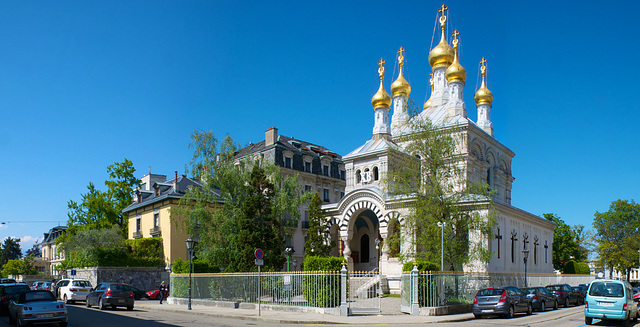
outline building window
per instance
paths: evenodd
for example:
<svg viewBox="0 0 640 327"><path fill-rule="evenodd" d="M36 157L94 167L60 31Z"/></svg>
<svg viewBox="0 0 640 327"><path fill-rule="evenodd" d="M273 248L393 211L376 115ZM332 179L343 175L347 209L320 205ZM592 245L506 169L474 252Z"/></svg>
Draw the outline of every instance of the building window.
<svg viewBox="0 0 640 327"><path fill-rule="evenodd" d="M329 166L327 165L323 165L323 175L328 176L329 176Z"/></svg>
<svg viewBox="0 0 640 327"><path fill-rule="evenodd" d="M141 232L141 217L137 217L136 220L136 232Z"/></svg>
<svg viewBox="0 0 640 327"><path fill-rule="evenodd" d="M373 178L376 182L379 178L379 173L378 168L376 165L373 169Z"/></svg>
<svg viewBox="0 0 640 327"><path fill-rule="evenodd" d="M340 176L339 178L343 180L345 179L345 172L344 170L340 170Z"/></svg>
<svg viewBox="0 0 640 327"><path fill-rule="evenodd" d="M288 157L285 157L285 167L288 168L292 168L292 158Z"/></svg>
<svg viewBox="0 0 640 327"><path fill-rule="evenodd" d="M305 185L304 189L306 193L307 192L311 192L312 190L311 186L309 185Z"/></svg>
<svg viewBox="0 0 640 327"><path fill-rule="evenodd" d="M159 227L159 213L154 213L153 224L154 227Z"/></svg>
<svg viewBox="0 0 640 327"><path fill-rule="evenodd" d="M329 189L324 188L326 189L323 190L324 196L324 201L326 202L330 202L329 195Z"/></svg>
<svg viewBox="0 0 640 327"><path fill-rule="evenodd" d="M356 183L361 183L361 177L362 179L361 173L360 169L359 171L358 169L356 172Z"/></svg>
<svg viewBox="0 0 640 327"><path fill-rule="evenodd" d="M311 162L304 162L304 171L307 172L311 172Z"/></svg>

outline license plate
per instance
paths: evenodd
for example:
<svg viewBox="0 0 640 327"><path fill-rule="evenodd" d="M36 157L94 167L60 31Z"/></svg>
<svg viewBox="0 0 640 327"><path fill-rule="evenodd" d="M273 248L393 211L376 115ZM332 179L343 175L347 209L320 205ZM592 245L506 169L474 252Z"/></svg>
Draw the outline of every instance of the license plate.
<svg viewBox="0 0 640 327"><path fill-rule="evenodd" d="M37 318L52 318L53 316L53 314L39 314L38 313Z"/></svg>
<svg viewBox="0 0 640 327"><path fill-rule="evenodd" d="M80 289L81 292L85 292L88 290L86 289Z"/></svg>
<svg viewBox="0 0 640 327"><path fill-rule="evenodd" d="M486 309L481 311L483 313L489 313L493 312L493 309Z"/></svg>
<svg viewBox="0 0 640 327"><path fill-rule="evenodd" d="M118 299L118 303L125 303L125 300L123 299Z"/></svg>
<svg viewBox="0 0 640 327"><path fill-rule="evenodd" d="M598 302L598 306L599 305L603 307L610 307L614 306L614 303L606 302Z"/></svg>

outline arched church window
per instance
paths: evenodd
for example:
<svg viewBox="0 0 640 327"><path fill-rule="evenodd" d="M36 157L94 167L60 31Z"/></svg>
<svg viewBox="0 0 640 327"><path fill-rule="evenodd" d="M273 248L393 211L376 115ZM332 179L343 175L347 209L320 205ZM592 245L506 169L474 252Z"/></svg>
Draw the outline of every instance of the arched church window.
<svg viewBox="0 0 640 327"><path fill-rule="evenodd" d="M360 262L363 263L369 262L370 251L369 246L369 237L366 233L361 237L360 244L360 248L361 258Z"/></svg>
<svg viewBox="0 0 640 327"><path fill-rule="evenodd" d="M361 172L362 171L358 170L356 172L356 183L361 183L362 175L361 176Z"/></svg>
<svg viewBox="0 0 640 327"><path fill-rule="evenodd" d="M379 173L378 168L379 167L375 166L373 168L373 178L376 182L379 178Z"/></svg>
<svg viewBox="0 0 640 327"><path fill-rule="evenodd" d="M486 181L489 186L491 186L491 168L488 168L487 170L487 174Z"/></svg>

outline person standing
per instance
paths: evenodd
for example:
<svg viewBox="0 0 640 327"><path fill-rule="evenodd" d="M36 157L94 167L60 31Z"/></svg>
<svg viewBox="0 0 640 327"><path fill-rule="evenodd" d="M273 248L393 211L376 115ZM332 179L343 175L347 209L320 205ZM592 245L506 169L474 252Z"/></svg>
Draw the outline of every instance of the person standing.
<svg viewBox="0 0 640 327"><path fill-rule="evenodd" d="M163 302L163 300L168 291L168 287L165 283L165 281L162 281L161 285L159 287L159 292L160 302L158 303L162 304Z"/></svg>

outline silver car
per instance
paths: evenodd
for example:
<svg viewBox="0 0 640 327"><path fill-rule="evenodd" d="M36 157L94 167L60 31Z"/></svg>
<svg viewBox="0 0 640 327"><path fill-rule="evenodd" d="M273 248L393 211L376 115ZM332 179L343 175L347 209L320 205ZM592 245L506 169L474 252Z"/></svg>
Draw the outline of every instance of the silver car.
<svg viewBox="0 0 640 327"><path fill-rule="evenodd" d="M512 286L503 286L505 287L488 288L479 290L474 299L472 310L473 313L476 318L487 315L503 315L509 318L513 317L515 313L522 312L526 313L528 315L532 315L532 306L531 301L519 288Z"/></svg>
<svg viewBox="0 0 640 327"><path fill-rule="evenodd" d="M54 296L50 291L38 290L31 290L20 294L17 299L10 302L9 307L9 320L10 324L15 324L19 327L34 323L57 323L61 327L66 327L68 324L67 310L65 304L56 300Z"/></svg>

